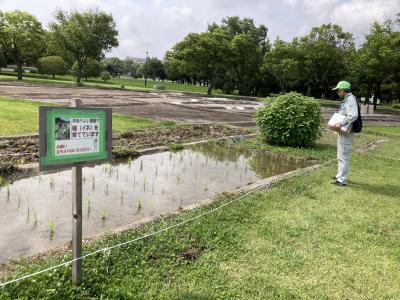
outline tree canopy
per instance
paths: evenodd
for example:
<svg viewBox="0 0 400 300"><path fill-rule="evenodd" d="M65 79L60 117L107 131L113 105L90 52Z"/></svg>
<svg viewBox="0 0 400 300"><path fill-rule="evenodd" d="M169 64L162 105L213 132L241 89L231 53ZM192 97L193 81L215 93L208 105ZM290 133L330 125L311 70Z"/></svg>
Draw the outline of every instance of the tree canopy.
<svg viewBox="0 0 400 300"><path fill-rule="evenodd" d="M105 53L110 51L114 47L119 45L117 37L118 33L112 15L96 10L90 10L85 12L78 12L76 11L71 13L60 11L57 13L55 22L50 23L50 28L55 40L63 50L72 54L77 62L77 83L80 83L82 69L89 58L97 60L104 58Z"/></svg>
<svg viewBox="0 0 400 300"><path fill-rule="evenodd" d="M26 63L32 63L36 61L44 50L44 32L41 23L32 15L26 12L15 10L17 11L5 12L0 12L0 45L7 55L11 56L17 65L18 80L22 80L23 64Z"/></svg>

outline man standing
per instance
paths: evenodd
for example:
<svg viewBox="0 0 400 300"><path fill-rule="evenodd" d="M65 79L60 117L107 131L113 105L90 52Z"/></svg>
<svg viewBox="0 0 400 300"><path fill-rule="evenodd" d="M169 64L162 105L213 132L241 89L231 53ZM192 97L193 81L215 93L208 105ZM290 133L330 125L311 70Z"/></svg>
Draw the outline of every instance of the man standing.
<svg viewBox="0 0 400 300"><path fill-rule="evenodd" d="M354 133L351 131L353 122L357 120L358 116L358 103L356 97L352 94L350 89L351 87L350 83L346 81L340 81L333 90L337 90L337 92L342 101L341 105L339 109L339 114L344 116L343 121L334 125L334 130L338 132L337 147L338 171L333 183L339 186L346 186L349 173L350 153L350 148L354 138Z"/></svg>

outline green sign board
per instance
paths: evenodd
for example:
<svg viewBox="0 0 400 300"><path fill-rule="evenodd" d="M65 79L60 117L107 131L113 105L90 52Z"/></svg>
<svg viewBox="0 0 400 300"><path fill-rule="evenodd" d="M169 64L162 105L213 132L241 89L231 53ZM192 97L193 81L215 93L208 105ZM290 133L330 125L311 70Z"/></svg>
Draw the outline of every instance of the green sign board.
<svg viewBox="0 0 400 300"><path fill-rule="evenodd" d="M48 107L39 107L39 128L40 148L39 152L40 160L40 170L79 166L86 164L93 164L109 160L111 156L112 124L112 115L111 108L86 108Z"/></svg>

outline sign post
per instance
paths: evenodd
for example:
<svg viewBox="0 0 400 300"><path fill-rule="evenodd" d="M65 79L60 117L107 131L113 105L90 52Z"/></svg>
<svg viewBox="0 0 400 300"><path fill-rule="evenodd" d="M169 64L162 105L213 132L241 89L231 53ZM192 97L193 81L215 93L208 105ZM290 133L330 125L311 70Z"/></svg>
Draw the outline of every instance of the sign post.
<svg viewBox="0 0 400 300"><path fill-rule="evenodd" d="M72 256L73 260L72 265L72 280L73 284L77 285L81 283L82 279L82 260L77 258L79 258L82 256L82 166L72 167L72 233ZM77 107L81 106L82 102L80 99L71 99L71 107Z"/></svg>
<svg viewBox="0 0 400 300"><path fill-rule="evenodd" d="M40 142L39 153L39 161L40 171L72 167L72 253L73 257L72 268L72 282L76 285L82 283L82 171L82 166L90 164L91 165L107 161L111 159L112 144L112 112L111 108L85 108L81 107L82 101L78 99L72 99L70 108L64 107L47 107L43 106L39 107L39 138Z"/></svg>

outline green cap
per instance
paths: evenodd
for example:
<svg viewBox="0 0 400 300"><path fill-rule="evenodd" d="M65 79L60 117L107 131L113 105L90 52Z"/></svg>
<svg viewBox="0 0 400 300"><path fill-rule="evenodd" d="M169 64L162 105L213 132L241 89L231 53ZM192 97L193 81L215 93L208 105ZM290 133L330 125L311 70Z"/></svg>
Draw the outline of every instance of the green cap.
<svg viewBox="0 0 400 300"><path fill-rule="evenodd" d="M350 90L351 86L351 84L349 82L345 81L340 81L335 88L331 89L333 90L337 90L339 89L346 90Z"/></svg>

